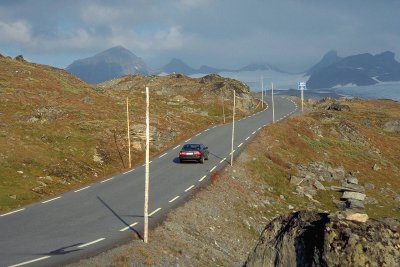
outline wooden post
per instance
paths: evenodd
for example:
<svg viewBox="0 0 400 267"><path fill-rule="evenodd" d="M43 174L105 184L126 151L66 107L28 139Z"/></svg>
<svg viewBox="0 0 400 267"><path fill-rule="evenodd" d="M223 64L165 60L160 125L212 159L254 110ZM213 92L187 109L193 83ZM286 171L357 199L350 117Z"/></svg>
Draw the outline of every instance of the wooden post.
<svg viewBox="0 0 400 267"><path fill-rule="evenodd" d="M223 122L225 125L226 122L224 108L224 96L222 96L222 101L223 115Z"/></svg>
<svg viewBox="0 0 400 267"><path fill-rule="evenodd" d="M273 123L275 122L275 118L274 103L274 92L273 83L271 83L271 87L272 99L272 107L273 119Z"/></svg>
<svg viewBox="0 0 400 267"><path fill-rule="evenodd" d="M236 98L235 94L235 90L233 91L234 93L233 106L233 110L232 127L232 135L231 152L231 166L233 166L233 157L234 151L233 153L234 148L233 150L234 144L234 137L235 121L235 98Z"/></svg>
<svg viewBox="0 0 400 267"><path fill-rule="evenodd" d="M149 89L150 88L146 87L146 152L145 156L146 160L145 165L145 189L144 210L144 242L148 244L148 210L149 188L149 131L150 133L149 128L150 127L149 122Z"/></svg>
<svg viewBox="0 0 400 267"><path fill-rule="evenodd" d="M262 110L263 108L264 103L263 98L264 94L263 85L263 78L261 78L261 85L262 99Z"/></svg>
<svg viewBox="0 0 400 267"><path fill-rule="evenodd" d="M131 168L131 150L130 133L130 128L129 111L129 99L127 96L126 100L126 104L127 122L127 128L128 146L128 167Z"/></svg>

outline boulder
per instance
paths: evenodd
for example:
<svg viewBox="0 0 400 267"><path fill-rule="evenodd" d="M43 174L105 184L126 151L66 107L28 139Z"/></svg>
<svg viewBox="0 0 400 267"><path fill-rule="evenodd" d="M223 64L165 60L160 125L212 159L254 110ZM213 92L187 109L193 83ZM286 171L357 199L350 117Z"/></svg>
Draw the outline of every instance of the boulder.
<svg viewBox="0 0 400 267"><path fill-rule="evenodd" d="M364 223L368 220L368 216L367 214L359 213L352 213L354 214L350 214L346 216L346 220L348 220L356 222L360 222Z"/></svg>
<svg viewBox="0 0 400 267"><path fill-rule="evenodd" d="M26 61L22 55L19 55L15 57L15 60L22 62L26 62Z"/></svg>
<svg viewBox="0 0 400 267"><path fill-rule="evenodd" d="M327 109L328 110L343 111L350 111L350 107L347 105L343 105L336 103L334 103L330 105Z"/></svg>
<svg viewBox="0 0 400 267"><path fill-rule="evenodd" d="M387 132L394 133L399 133L400 131L400 120L394 120L386 122L383 126L383 130Z"/></svg>
<svg viewBox="0 0 400 267"><path fill-rule="evenodd" d="M331 214L300 211L278 217L267 224L261 235L258 243L245 262L244 266L308 266L312 267L323 266L400 266L400 238L398 233L392 230L394 223L389 224L384 221L368 220L367 214L357 213L347 214L346 218L340 213ZM398 223L398 219L393 219Z"/></svg>
<svg viewBox="0 0 400 267"><path fill-rule="evenodd" d="M353 199L363 201L365 200L366 195L362 193L356 192L352 192L347 191L343 192L343 194L341 198L344 199Z"/></svg>

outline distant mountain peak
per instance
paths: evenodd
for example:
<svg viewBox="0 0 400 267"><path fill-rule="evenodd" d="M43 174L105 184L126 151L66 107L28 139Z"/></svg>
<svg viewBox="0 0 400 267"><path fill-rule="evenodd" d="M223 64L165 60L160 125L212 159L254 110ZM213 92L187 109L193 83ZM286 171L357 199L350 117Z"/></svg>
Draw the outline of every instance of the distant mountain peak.
<svg viewBox="0 0 400 267"><path fill-rule="evenodd" d="M122 46L115 46L99 53L91 57L75 61L66 68L67 71L75 75L81 79L89 83L98 83L128 74L134 74L138 73L145 74L149 72L147 67L143 60L139 57L138 57L130 51Z"/></svg>
<svg viewBox="0 0 400 267"><path fill-rule="evenodd" d="M304 76L311 76L314 72L319 71L319 70L329 66L330 65L334 64L342 60L342 58L338 56L338 54L336 50L330 50L324 55L320 61L308 70L306 71L306 75Z"/></svg>

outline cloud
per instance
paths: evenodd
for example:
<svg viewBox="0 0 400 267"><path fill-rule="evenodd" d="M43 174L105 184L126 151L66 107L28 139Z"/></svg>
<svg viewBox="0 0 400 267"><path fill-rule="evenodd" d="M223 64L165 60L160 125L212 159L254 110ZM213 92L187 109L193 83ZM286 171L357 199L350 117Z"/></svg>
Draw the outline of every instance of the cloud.
<svg viewBox="0 0 400 267"><path fill-rule="evenodd" d="M3 43L21 43L25 44L29 42L31 38L31 32L29 27L26 23L22 21L18 21L9 23L0 21L0 42Z"/></svg>
<svg viewBox="0 0 400 267"><path fill-rule="evenodd" d="M27 0L11 1L0 1L0 50L10 47L18 47L20 54L34 53L44 55L52 53L55 62L58 54L68 55L72 60L83 55L89 56L115 45L122 45L146 60L151 59L153 65L164 65L170 58L178 57L194 66L206 64L221 67L239 67L252 62L269 63L295 71L307 69L318 60L329 50L334 49L342 56L365 52L378 53L388 49L400 56L399 30L400 18L397 14L400 9L400 1L396 0L375 1L371 0L339 0L331 1L309 0L251 0L245 1L217 0L173 0L169 1L157 0L82 0L72 4L68 1L41 0L39 5Z"/></svg>

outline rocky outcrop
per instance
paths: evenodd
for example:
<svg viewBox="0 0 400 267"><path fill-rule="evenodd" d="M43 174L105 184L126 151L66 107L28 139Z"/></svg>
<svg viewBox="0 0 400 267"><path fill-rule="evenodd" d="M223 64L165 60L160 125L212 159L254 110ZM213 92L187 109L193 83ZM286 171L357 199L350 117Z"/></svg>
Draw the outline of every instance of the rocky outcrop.
<svg viewBox="0 0 400 267"><path fill-rule="evenodd" d="M400 239L398 231L399 220L388 220L384 221L370 220L364 223L355 222L347 219L340 213L331 214L300 211L279 217L270 222L265 228L255 249L249 256L244 266L351 266L400 266Z"/></svg>
<svg viewBox="0 0 400 267"><path fill-rule="evenodd" d="M400 131L400 120L394 120L386 122L383 126L383 130L387 132L395 133L399 133Z"/></svg>

